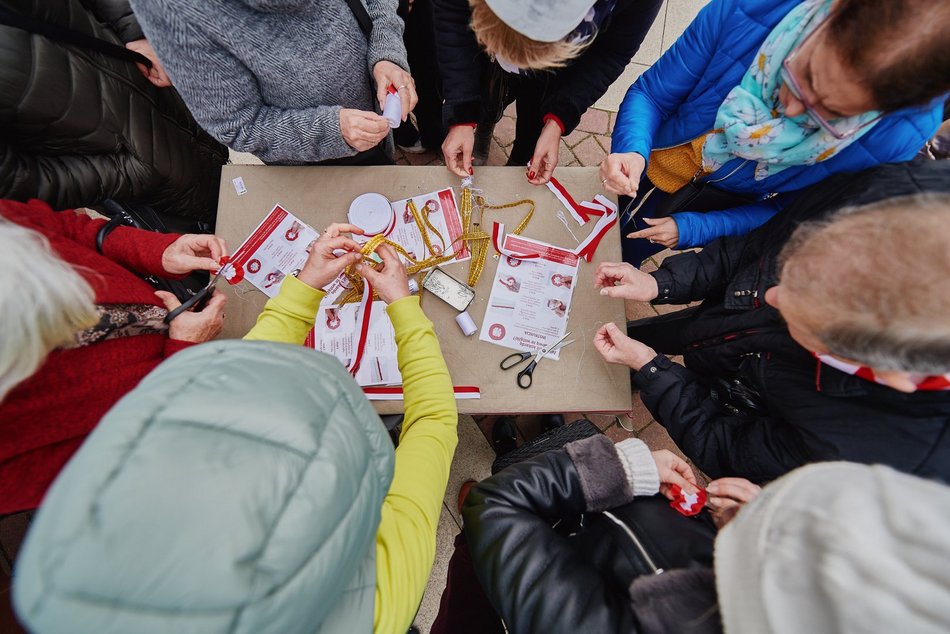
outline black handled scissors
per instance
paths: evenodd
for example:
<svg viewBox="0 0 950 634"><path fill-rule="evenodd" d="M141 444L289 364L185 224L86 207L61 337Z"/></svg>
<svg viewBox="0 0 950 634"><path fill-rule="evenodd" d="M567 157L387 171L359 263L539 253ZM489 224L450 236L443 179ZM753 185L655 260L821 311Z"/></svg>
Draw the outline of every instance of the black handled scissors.
<svg viewBox="0 0 950 634"><path fill-rule="evenodd" d="M517 384L523 389L529 388L532 384L534 370L544 356L573 343L574 340L563 341L572 333L568 332L552 344L536 352L524 352L514 353L504 358L500 364L501 370L509 370L519 365L524 361L534 356L534 358L517 376Z"/></svg>
<svg viewBox="0 0 950 634"><path fill-rule="evenodd" d="M211 279L208 284L174 309L168 312L164 319L164 324L170 324L174 319L185 311L192 310L199 313L207 304L215 291L216 283L229 265L225 264L220 267L218 271Z"/></svg>

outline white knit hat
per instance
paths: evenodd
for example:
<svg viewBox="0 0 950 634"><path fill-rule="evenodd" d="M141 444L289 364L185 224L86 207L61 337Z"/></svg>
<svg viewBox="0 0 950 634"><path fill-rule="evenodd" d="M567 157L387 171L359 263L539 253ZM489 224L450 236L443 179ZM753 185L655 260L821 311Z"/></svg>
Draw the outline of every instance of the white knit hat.
<svg viewBox="0 0 950 634"><path fill-rule="evenodd" d="M584 20L596 0L485 0L487 5L496 16L517 32L533 40L541 42L557 42L569 34Z"/></svg>
<svg viewBox="0 0 950 634"><path fill-rule="evenodd" d="M845 463L826 463L800 468L765 488L762 494L725 527L716 540L715 563L718 595L724 629L727 634L912 632L916 634L950 631L950 487L901 473L884 466L868 466Z"/></svg>

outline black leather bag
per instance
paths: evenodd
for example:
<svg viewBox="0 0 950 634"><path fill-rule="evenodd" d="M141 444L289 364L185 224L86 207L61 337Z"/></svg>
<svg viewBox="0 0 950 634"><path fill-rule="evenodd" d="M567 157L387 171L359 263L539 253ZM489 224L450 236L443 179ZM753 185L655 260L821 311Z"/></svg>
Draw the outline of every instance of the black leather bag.
<svg viewBox="0 0 950 634"><path fill-rule="evenodd" d="M186 226L170 228L166 222L167 219L147 206L121 203L112 199L107 199L103 202L101 210L103 214L109 217L109 221L100 228L96 237L96 250L102 255L104 242L117 226L127 226L160 233L180 232L185 233L211 233L209 224L198 222L191 222ZM207 287L210 277L206 271L195 271L180 280L171 280L151 275L142 277L156 289L169 292L176 296L180 302L184 303L189 300L197 293ZM184 220L176 219L180 225Z"/></svg>
<svg viewBox="0 0 950 634"><path fill-rule="evenodd" d="M752 203L758 200L758 196L737 193L728 191L706 182L697 182L693 179L677 191L667 195L665 199L657 206L655 217L664 217L676 213L689 211L702 213L730 209Z"/></svg>

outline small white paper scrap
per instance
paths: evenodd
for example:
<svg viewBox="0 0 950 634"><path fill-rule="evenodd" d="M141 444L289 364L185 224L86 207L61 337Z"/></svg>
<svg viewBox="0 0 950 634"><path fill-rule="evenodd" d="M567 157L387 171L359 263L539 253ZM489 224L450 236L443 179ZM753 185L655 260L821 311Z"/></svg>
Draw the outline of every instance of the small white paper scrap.
<svg viewBox="0 0 950 634"><path fill-rule="evenodd" d="M242 177L237 177L232 179L232 183L236 192L238 196L244 195L247 191L245 184Z"/></svg>

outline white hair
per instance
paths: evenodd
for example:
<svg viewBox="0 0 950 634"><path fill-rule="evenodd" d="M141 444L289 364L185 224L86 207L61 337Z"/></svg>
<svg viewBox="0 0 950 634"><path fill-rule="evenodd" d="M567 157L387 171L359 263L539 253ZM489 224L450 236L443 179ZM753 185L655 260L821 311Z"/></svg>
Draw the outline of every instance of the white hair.
<svg viewBox="0 0 950 634"><path fill-rule="evenodd" d="M0 219L0 401L19 383L32 375L41 365L50 351L61 345L73 341L76 333L98 322L92 287L74 268L55 255L45 237L31 229Z"/></svg>

